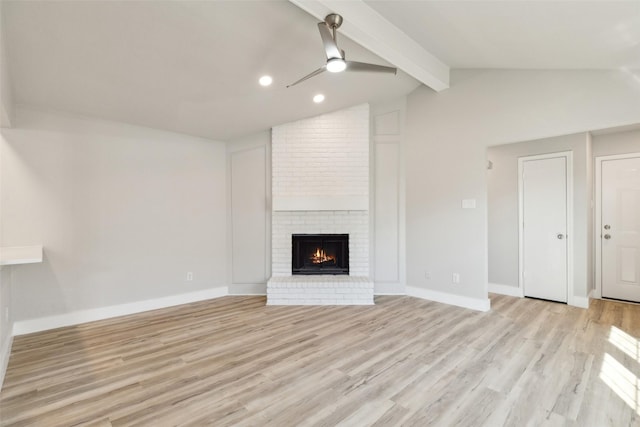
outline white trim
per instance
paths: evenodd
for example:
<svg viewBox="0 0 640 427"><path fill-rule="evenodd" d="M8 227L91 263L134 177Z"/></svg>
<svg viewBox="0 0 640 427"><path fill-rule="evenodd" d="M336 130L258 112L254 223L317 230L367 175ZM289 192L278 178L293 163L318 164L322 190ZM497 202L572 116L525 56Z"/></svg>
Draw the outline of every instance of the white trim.
<svg viewBox="0 0 640 427"><path fill-rule="evenodd" d="M406 286L407 295L419 298L437 302L485 312L490 310L490 302L489 298L483 299L473 298L421 288Z"/></svg>
<svg viewBox="0 0 640 427"><path fill-rule="evenodd" d="M405 292L378 292L374 291L374 296L407 296L407 293Z"/></svg>
<svg viewBox="0 0 640 427"><path fill-rule="evenodd" d="M388 283L374 282L374 296L403 296L407 295L406 287L401 283ZM240 286L236 284L229 287L230 289L229 295L234 296L266 296L266 285L262 284L252 285L239 285L247 287L243 289L232 289ZM264 290L260 289L264 288Z"/></svg>
<svg viewBox="0 0 640 427"><path fill-rule="evenodd" d="M14 322L13 331L14 336L20 335L84 323L137 313L184 304L216 298L228 295L228 288L225 286L177 295L136 302L104 307L82 310L51 316Z"/></svg>
<svg viewBox="0 0 640 427"><path fill-rule="evenodd" d="M567 299L567 304L573 306L582 307L578 304L582 297L577 297L575 294L574 283L574 243L575 239L574 216L574 181L573 158L573 153L569 152L567 155L567 168L566 172L567 182L567 234L566 238L567 242L567 276L568 280ZM587 299L587 308L588 306L588 297Z"/></svg>
<svg viewBox="0 0 640 427"><path fill-rule="evenodd" d="M524 297L522 288L516 286L504 285L505 284L488 283L488 292L502 295L506 295L516 297L520 297L520 298Z"/></svg>
<svg viewBox="0 0 640 427"><path fill-rule="evenodd" d="M267 283L241 284L236 283L228 286L229 291L228 295L237 296L267 296Z"/></svg>
<svg viewBox="0 0 640 427"><path fill-rule="evenodd" d="M524 292L525 294L523 272L524 268L523 233L523 211L524 207L523 188L523 169L525 161L548 159L562 157L566 158L566 196L567 206L566 219L567 229L566 233L567 249L567 305L579 306L577 298L574 294L574 220L573 216L574 208L573 151L564 151L539 155L519 157L518 162L518 223L519 251L518 286L524 296Z"/></svg>
<svg viewBox="0 0 640 427"><path fill-rule="evenodd" d="M13 337L10 333L7 337L0 348L0 389L1 391L11 352Z"/></svg>
<svg viewBox="0 0 640 427"><path fill-rule="evenodd" d="M600 299L602 298L601 247L601 229L602 225L601 204L601 180L602 156L595 157L594 197L595 201L594 206L594 232L593 236L594 240L594 277L595 283L593 291L593 297Z"/></svg>
<svg viewBox="0 0 640 427"><path fill-rule="evenodd" d="M595 190L594 217L594 238L595 258L594 263L595 287L591 294L593 298L602 299L602 240L601 236L602 224L602 165L603 161L616 160L640 157L640 152L637 153L632 153L612 155L600 156L595 157L595 177L594 186Z"/></svg>

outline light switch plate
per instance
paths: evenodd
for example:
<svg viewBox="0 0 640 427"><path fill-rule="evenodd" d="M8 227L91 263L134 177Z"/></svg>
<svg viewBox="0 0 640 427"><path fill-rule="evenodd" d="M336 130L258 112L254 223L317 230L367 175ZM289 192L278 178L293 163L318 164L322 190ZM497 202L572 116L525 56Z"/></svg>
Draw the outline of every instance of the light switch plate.
<svg viewBox="0 0 640 427"><path fill-rule="evenodd" d="M476 199L463 199L462 202L462 208L465 209L475 209L476 207Z"/></svg>

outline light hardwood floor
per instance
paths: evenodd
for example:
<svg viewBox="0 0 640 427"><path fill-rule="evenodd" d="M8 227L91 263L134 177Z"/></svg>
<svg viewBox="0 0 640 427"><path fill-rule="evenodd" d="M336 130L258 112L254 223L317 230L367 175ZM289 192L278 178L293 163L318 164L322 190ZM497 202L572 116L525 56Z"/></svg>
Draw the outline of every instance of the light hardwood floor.
<svg viewBox="0 0 640 427"><path fill-rule="evenodd" d="M295 426L299 425L388 426L525 426L529 425L610 426L639 425L640 329L640 306L594 300L589 311L542 301L491 295L492 312L482 313L407 297L377 297L375 307L266 307L264 297L228 297L109 320L16 337L0 401L1 425L72 426L186 425Z"/></svg>

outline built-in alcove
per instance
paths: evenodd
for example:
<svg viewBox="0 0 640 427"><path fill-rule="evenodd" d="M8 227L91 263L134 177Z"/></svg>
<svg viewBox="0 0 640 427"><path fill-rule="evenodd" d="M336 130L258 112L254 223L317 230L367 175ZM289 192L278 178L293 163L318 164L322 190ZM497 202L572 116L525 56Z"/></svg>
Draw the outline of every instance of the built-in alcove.
<svg viewBox="0 0 640 427"><path fill-rule="evenodd" d="M349 275L349 234L294 234L292 237L292 275Z"/></svg>

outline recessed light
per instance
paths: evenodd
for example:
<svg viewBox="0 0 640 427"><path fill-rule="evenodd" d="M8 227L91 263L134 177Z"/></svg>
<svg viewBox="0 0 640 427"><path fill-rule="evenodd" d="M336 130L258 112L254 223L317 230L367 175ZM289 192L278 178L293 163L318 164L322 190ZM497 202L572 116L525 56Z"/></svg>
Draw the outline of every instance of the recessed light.
<svg viewBox="0 0 640 427"><path fill-rule="evenodd" d="M263 75L265 76L260 77L259 82L260 85L265 87L271 85L273 81L272 77L268 75Z"/></svg>
<svg viewBox="0 0 640 427"><path fill-rule="evenodd" d="M318 94L313 97L313 101L316 103L320 103L324 101L325 97L323 94Z"/></svg>

